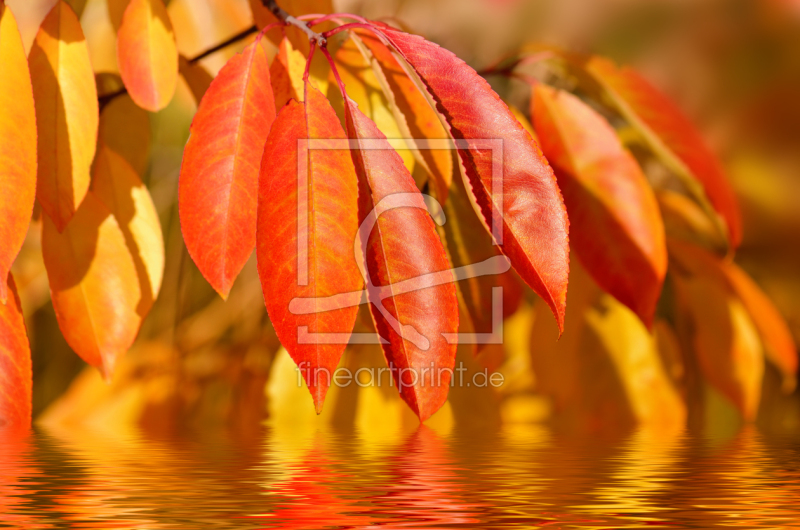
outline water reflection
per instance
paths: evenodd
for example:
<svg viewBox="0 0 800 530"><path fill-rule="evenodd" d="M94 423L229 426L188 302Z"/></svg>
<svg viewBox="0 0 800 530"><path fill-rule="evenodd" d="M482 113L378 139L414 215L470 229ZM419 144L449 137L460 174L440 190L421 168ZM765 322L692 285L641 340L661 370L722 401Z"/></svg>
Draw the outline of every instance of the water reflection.
<svg viewBox="0 0 800 530"><path fill-rule="evenodd" d="M749 427L728 440L706 438L679 431L640 430L611 439L557 435L542 427L521 425L505 427L495 432L438 432L427 427L376 437L369 433L331 429L298 432L275 424L257 432L213 431L154 436L135 431L54 429L25 432L0 431L0 528L281 528L304 529L335 528L641 528L665 525L683 528L707 528L720 525L748 528L788 528L800 526L800 451L796 440L768 437Z"/></svg>

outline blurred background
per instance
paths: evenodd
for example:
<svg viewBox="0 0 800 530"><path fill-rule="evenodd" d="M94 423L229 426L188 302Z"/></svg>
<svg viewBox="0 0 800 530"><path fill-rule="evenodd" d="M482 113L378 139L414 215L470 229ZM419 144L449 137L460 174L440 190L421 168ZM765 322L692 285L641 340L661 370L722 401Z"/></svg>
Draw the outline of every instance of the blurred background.
<svg viewBox="0 0 800 530"><path fill-rule="evenodd" d="M736 258L772 299L791 327L796 344L800 339L800 2L795 0L334 0L334 9L401 24L456 53L479 71L530 42L546 43L582 53L596 53L633 66L676 101L722 159L744 210L744 242ZM176 205L178 176L183 149L197 104L190 86L182 80L171 106L142 120L131 114L127 125L146 128L149 137L144 175L161 217L167 254L164 286L135 344L108 385L70 350L60 333L51 304L39 244L40 223L34 223L14 270L28 323L34 362L34 416L43 424L137 425L153 434L211 425L255 432L264 419L296 425L325 423L364 426L416 425L417 420L389 387L332 389L322 416L317 420L306 388L298 387L295 369L268 322L253 258L238 279L226 304L205 282L187 254L181 238ZM642 331L610 309L595 346L579 345L585 364L604 367L603 375L536 371L537 351L548 339L536 331L535 295L527 293L521 306L505 323L505 345L486 347L476 359L462 347L458 355L473 371L487 367L504 373L506 383L499 389L452 389L449 402L429 423L444 428L552 421L571 428L593 423L584 402L602 393L612 411L603 417L606 429L660 420L641 403L648 403L647 387L626 384L648 369L624 358L638 347ZM254 24L247 0L171 0L168 7L181 55L190 58ZM97 74L117 73L113 23L104 0L85 0L81 19ZM778 374L767 367L758 422L764 430L800 432L799 394L782 394ZM708 411L699 421L711 430L734 431L741 423L734 409L711 391L702 402L689 405ZM27 49L53 0L7 0L17 17ZM506 101L527 110L531 87L516 80L494 77L488 80ZM352 368L383 365L381 352L369 346L348 348L341 363ZM212 75L246 43L246 39L200 62ZM559 393L570 392L569 385L588 387L578 405L561 407ZM586 275L576 267L572 282ZM556 364L562 353L549 349ZM538 65L533 75L547 75Z"/></svg>

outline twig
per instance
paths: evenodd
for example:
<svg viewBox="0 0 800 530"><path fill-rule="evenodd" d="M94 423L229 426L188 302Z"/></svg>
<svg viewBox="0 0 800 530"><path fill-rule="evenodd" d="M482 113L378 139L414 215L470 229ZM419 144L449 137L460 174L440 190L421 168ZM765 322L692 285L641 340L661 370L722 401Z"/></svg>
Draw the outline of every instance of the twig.
<svg viewBox="0 0 800 530"><path fill-rule="evenodd" d="M189 64L193 64L245 38L258 31L258 27L254 25L231 37L225 41L218 44L202 52L198 55L192 58L188 59Z"/></svg>
<svg viewBox="0 0 800 530"><path fill-rule="evenodd" d="M308 24L290 15L279 6L275 0L262 0L263 5L272 12L273 15L279 20L288 25L293 25L306 33L310 41L316 43L320 48L324 48L327 43L327 39L322 35L312 30L308 25Z"/></svg>

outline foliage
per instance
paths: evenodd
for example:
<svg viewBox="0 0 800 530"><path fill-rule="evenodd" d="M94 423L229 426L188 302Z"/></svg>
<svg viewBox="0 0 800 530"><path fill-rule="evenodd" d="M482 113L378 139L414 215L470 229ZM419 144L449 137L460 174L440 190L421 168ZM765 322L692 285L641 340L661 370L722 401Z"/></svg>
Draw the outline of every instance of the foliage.
<svg viewBox="0 0 800 530"><path fill-rule="evenodd" d="M187 252L210 285L226 300L254 250L266 308L278 339L300 368L319 414L332 381L315 371L337 369L354 328L380 334L382 351L405 403L423 422L445 404L458 352L457 333L486 333L492 325L493 287L504 287L503 317L511 317L535 293L539 299L531 327L531 361L543 392L561 409L578 408L597 421L609 420L614 399L635 402L633 417L685 422L688 397L707 383L724 395L750 420L757 414L765 357L782 372L785 390L793 390L798 362L790 331L771 301L732 259L742 239L742 222L736 195L714 154L679 108L640 74L601 57L586 57L541 45L528 45L480 74L449 51L417 35L351 14L331 14L330 1L285 2L290 17L271 2L250 1L257 26L223 45L256 36L213 77L197 62L178 55L172 21L162 0L107 0L116 36L119 86L95 76L75 3L59 0L43 21L27 60L12 10L0 1L0 60L4 67L0 96L0 298L0 423L27 425L31 414L30 350L11 268L30 227L41 231L41 249L58 324L71 348L110 380L120 357L130 348L161 290L165 263L164 237L155 204L143 181L151 140L146 114L165 110L184 81L199 104L185 149L178 188L179 219ZM531 84L530 120L499 97L484 78L500 75ZM624 380L627 397L610 395L590 379L608 367L581 350L602 350ZM658 159L672 177L655 183L642 168L644 159ZM555 73L546 83L525 74L525 66L546 61ZM498 275L463 274L477 263L506 263ZM575 253L568 311L566 304L571 248ZM299 331L328 336L321 344L304 340ZM470 355L492 350L484 346L471 348ZM449 374L434 382L435 369ZM371 317L357 308L366 301Z"/></svg>

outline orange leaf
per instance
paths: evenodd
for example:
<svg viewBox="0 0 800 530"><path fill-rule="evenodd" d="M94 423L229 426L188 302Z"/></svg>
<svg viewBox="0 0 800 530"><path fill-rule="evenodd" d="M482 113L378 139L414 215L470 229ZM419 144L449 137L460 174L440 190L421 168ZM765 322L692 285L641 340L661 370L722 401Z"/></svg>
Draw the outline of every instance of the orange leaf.
<svg viewBox="0 0 800 530"><path fill-rule="evenodd" d="M148 167L151 139L151 128L149 114L133 102L129 95L125 94L113 98L103 109L100 116L98 143L104 145L124 158L139 175L144 175Z"/></svg>
<svg viewBox="0 0 800 530"><path fill-rule="evenodd" d="M36 111L38 134L38 170L37 197L47 215L52 219L59 231L63 231L86 195L90 181L90 169L95 152L99 120L96 87L87 45L77 17L68 5L60 0L44 18L29 55L29 61Z"/></svg>
<svg viewBox="0 0 800 530"><path fill-rule="evenodd" d="M31 354L19 297L12 274L8 274L7 278L2 280L9 295L7 304L0 304L0 428L5 425L20 426L29 426L31 419L32 383Z"/></svg>
<svg viewBox="0 0 800 530"><path fill-rule="evenodd" d="M766 357L780 370L784 379L784 391L788 393L792 392L796 385L796 379L798 367L798 358L797 351L792 334L785 320L769 298L743 270L733 263L723 263L723 269L736 292L742 301L759 333L764 344Z"/></svg>
<svg viewBox="0 0 800 530"><path fill-rule="evenodd" d="M135 264L141 291L141 299L137 307L137 313L143 318L147 315L160 290L165 261L163 236L157 211L148 191L134 170L122 156L105 146L101 146L94 167L92 190L114 216L125 238L126 244Z"/></svg>
<svg viewBox="0 0 800 530"><path fill-rule="evenodd" d="M503 303L502 312L504 318L513 314L518 308L523 296L523 284L514 271L500 272L510 267L505 257L505 264L494 257L501 254L492 243L491 236L487 233L472 206L461 179L456 179L451 184L448 201L443 205L445 216L444 230L447 244L448 255L454 267L476 267L492 259L493 273L470 277L458 281L457 285L462 295L469 318L476 333L493 333L493 289L501 286ZM484 348L485 344L479 344L474 348L476 353Z"/></svg>
<svg viewBox="0 0 800 530"><path fill-rule="evenodd" d="M408 139L421 140L431 139L435 140L448 139L449 135L442 124L437 113L430 105L426 97L409 77L387 46L371 34L361 31L357 35L369 49L380 70L379 79L386 84L384 91L393 109L401 115L397 116L397 122L403 135ZM406 140L418 161L434 183L434 193L443 204L447 199L453 175L453 161L451 149L417 149L416 143Z"/></svg>
<svg viewBox="0 0 800 530"><path fill-rule="evenodd" d="M788 324L769 298L747 274L734 263L721 259L700 247L680 241L669 239L670 254L681 266L692 274L698 276L715 278L717 282L724 283L731 296L746 309L763 343L767 359L779 369L783 376L784 390L788 392L795 388L798 365L797 350Z"/></svg>
<svg viewBox="0 0 800 530"><path fill-rule="evenodd" d="M356 176L348 150L311 148L300 152L298 142L307 139L346 140L340 123L329 103L319 91L309 85L305 103L290 101L279 114L266 143L260 177L257 248L258 268L269 316L282 343L300 369L314 400L316 411L320 412L333 375L354 325L358 309L357 304L333 304L318 311L318 301L339 295L360 300L363 281L355 261L354 246L358 232ZM339 334L339 340L322 337L318 339L312 334ZM308 211L301 211L297 205L306 195ZM300 333L311 333L310 342L301 340ZM301 177L308 178L304 187Z"/></svg>
<svg viewBox="0 0 800 530"><path fill-rule="evenodd" d="M306 64L306 59L301 52L294 49L290 41L286 38L280 42L279 50L270 67L270 77L274 95L275 109L279 110L291 99L302 103L304 96L303 78Z"/></svg>
<svg viewBox="0 0 800 530"><path fill-rule="evenodd" d="M734 404L746 420L755 419L760 399L763 371L763 352L753 323L739 299L732 295L728 285L717 276L695 276L687 278L675 274L674 282L682 310L688 313L692 323L692 344L702 372L707 381Z"/></svg>
<svg viewBox="0 0 800 530"><path fill-rule="evenodd" d="M177 86L179 65L178 54L172 27L167 11L162 0L131 0L124 13L117 37L117 52L120 74L129 93L136 104L149 111L155 112L165 108L172 98Z"/></svg>
<svg viewBox="0 0 800 530"><path fill-rule="evenodd" d="M179 183L179 198L181 226L188 251L206 279L223 298L227 298L233 283L255 247L259 169L266 140L275 116L274 100L271 88L268 61L261 41L257 41L229 61L212 83L193 120L190 139L185 148Z"/></svg>
<svg viewBox="0 0 800 530"><path fill-rule="evenodd" d="M703 190L698 190L694 194L708 199L725 222L731 246L735 249L741 241L741 215L735 194L725 175L720 162L711 151L695 127L672 101L631 68L617 68L612 62L600 57L593 57L585 66L586 70L602 86L611 102L630 123L639 130L650 147L683 181L690 189L696 188L695 179L702 185Z"/></svg>
<svg viewBox="0 0 800 530"><path fill-rule="evenodd" d="M441 408L447 398L457 347L454 337L459 325L458 303L452 270L422 196L402 160L376 125L352 103L346 103L348 134L359 146L351 152L360 183L359 199L360 235L365 260L363 273L371 280L367 283L367 294L375 327L382 340L383 351L402 398L423 422Z"/></svg>
<svg viewBox="0 0 800 530"><path fill-rule="evenodd" d="M460 148L459 153L465 172L467 188L487 227L494 227L495 241L502 237L500 248L523 279L547 302L562 330L569 268L568 225L566 210L552 170L536 144L485 80L452 53L419 37L385 27L381 30L424 82L440 110L446 116L451 134L457 141L468 140L484 141L480 147ZM502 158L495 163L493 155L498 154L502 142ZM492 142L493 149L486 147L487 139ZM496 174L495 167L503 169L501 174ZM502 203L498 197L502 188Z"/></svg>
<svg viewBox="0 0 800 530"><path fill-rule="evenodd" d="M543 151L555 169L573 227L572 245L583 265L602 288L629 308L650 328L667 269L667 257L664 227L654 193L633 156L623 148L613 129L604 118L575 96L540 84L534 90L531 112Z"/></svg>
<svg viewBox="0 0 800 530"><path fill-rule="evenodd" d="M348 97L358 105L359 110L372 120L377 126L383 135L390 139L390 143L401 157L409 171L413 171L414 165L414 156L403 138L408 135L403 133L394 114L390 108L391 104L386 96L379 80L369 62L360 51L355 39L347 39L336 52L334 57L338 71L345 86ZM342 99L334 98L332 103L342 117L344 110ZM329 77L333 78L332 71Z"/></svg>
<svg viewBox="0 0 800 530"><path fill-rule="evenodd" d="M3 69L3 85L0 91L0 136L3 140L0 147L0 234L0 303L5 304L8 298L6 283L10 268L24 242L32 214L36 191L37 161L37 140L35 108L28 64L23 45L13 13L0 2L0 63Z"/></svg>
<svg viewBox="0 0 800 530"><path fill-rule="evenodd" d="M110 378L117 360L132 344L136 337L142 318L137 312L142 296L135 263L127 246L125 236L113 215L93 192L89 192L73 220L60 235L53 222L45 215L42 239L42 252L50 284L51 296L59 325L69 345L88 363L99 368L106 378Z"/></svg>

